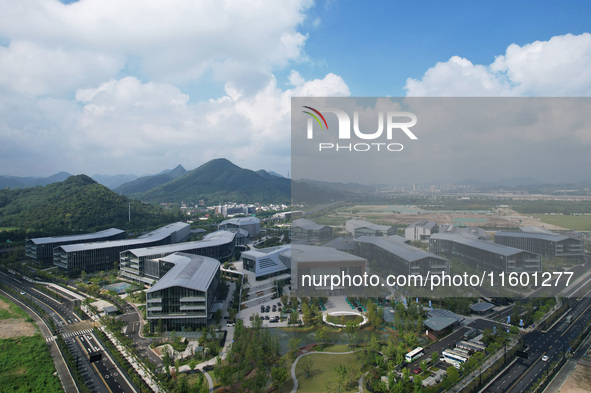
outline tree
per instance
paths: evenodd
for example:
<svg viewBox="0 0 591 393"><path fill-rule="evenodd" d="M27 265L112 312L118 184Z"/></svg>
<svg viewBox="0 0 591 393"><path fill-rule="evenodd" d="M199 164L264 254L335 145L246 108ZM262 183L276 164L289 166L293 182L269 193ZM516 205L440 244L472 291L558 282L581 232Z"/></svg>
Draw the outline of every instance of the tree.
<svg viewBox="0 0 591 393"><path fill-rule="evenodd" d="M289 319L288 324L297 324L298 322L299 315L297 311L297 310L294 309L291 313Z"/></svg>
<svg viewBox="0 0 591 393"><path fill-rule="evenodd" d="M222 313L221 309L218 309L215 313L216 324L217 323L219 323L221 319L222 315Z"/></svg>
<svg viewBox="0 0 591 393"><path fill-rule="evenodd" d="M315 336L316 340L320 343L323 348L324 344L328 341L328 335L327 331L323 328L320 328L316 331Z"/></svg>
<svg viewBox="0 0 591 393"><path fill-rule="evenodd" d="M289 340L288 345L290 357L295 360L295 356L299 347L301 340L301 339L294 337Z"/></svg>
<svg viewBox="0 0 591 393"><path fill-rule="evenodd" d="M431 353L432 366L433 364L434 366L437 362L439 358L439 353L436 351L435 351Z"/></svg>
<svg viewBox="0 0 591 393"><path fill-rule="evenodd" d="M304 372L305 378L310 378L312 374L312 369L313 363L310 357L308 356L304 356L306 357L301 358L299 363L300 363Z"/></svg>
<svg viewBox="0 0 591 393"><path fill-rule="evenodd" d="M284 384L288 377L288 373L285 367L273 367L271 370L271 376L274 386L278 388Z"/></svg>

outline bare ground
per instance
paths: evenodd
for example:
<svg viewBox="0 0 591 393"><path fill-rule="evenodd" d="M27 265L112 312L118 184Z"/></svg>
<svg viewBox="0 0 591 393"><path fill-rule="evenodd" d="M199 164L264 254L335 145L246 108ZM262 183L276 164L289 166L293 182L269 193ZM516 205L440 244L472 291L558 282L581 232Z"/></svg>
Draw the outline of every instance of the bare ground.
<svg viewBox="0 0 591 393"><path fill-rule="evenodd" d="M560 393L591 393L591 366L588 365L578 364L571 374L560 389Z"/></svg>
<svg viewBox="0 0 591 393"><path fill-rule="evenodd" d="M27 322L22 318L12 318L8 319L4 319L0 320L0 338L6 338L28 336L33 336L36 332L36 326L32 323ZM10 305L2 300L0 300L0 309L4 309L9 310Z"/></svg>

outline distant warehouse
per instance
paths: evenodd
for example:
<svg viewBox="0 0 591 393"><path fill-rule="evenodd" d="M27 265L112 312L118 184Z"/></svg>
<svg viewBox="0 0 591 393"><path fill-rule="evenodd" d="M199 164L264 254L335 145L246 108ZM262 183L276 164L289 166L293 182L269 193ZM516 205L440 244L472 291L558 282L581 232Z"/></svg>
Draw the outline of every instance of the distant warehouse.
<svg viewBox="0 0 591 393"><path fill-rule="evenodd" d="M149 247L138 248L122 251L120 254L120 271L122 276L135 281L150 284L154 281L159 279L165 274L166 268L156 260L171 254L179 252L187 254L201 255L217 259L223 262L234 256L236 245L236 233L227 231L217 231L207 235L200 241L189 242Z"/></svg>
<svg viewBox="0 0 591 393"><path fill-rule="evenodd" d="M375 224L364 220L352 219L346 221L346 229L351 235L356 237L363 236L387 236L396 235L397 231L396 227L385 225L381 225Z"/></svg>
<svg viewBox="0 0 591 393"><path fill-rule="evenodd" d="M98 232L85 234L65 236L36 238L26 240L26 248L25 255L42 265L49 265L53 263L53 249L59 246L72 244L87 243L114 240L125 239L127 233L121 229L111 228Z"/></svg>
<svg viewBox="0 0 591 393"><path fill-rule="evenodd" d="M473 236L467 234L459 235L440 234L438 233L431 235L429 243L430 251L436 254L449 258L459 258L473 268L491 271L508 273L515 272L540 272L542 267L541 255L511 247L480 240Z"/></svg>
<svg viewBox="0 0 591 393"><path fill-rule="evenodd" d="M494 239L495 243L513 247L524 250L540 254L545 257L554 258L560 258L583 261L584 253L584 244L582 240L554 233L541 228L522 227L519 232L496 231Z"/></svg>
<svg viewBox="0 0 591 393"><path fill-rule="evenodd" d="M431 274L449 273L449 261L446 259L423 250L404 243L405 239L399 236L383 237L377 237L363 236L355 240L355 249L354 254L367 259L371 265L376 263L384 271L390 271L392 274L417 275L427 276L428 272Z"/></svg>
<svg viewBox="0 0 591 393"><path fill-rule="evenodd" d="M190 228L189 224L178 222L160 228L134 239L119 240L91 243L75 244L59 246L54 249L54 264L59 268L64 270L71 276L77 275L84 271L89 273L94 272L113 269L119 263L120 253L125 250L141 247L147 247L181 242L189 236L190 232Z"/></svg>

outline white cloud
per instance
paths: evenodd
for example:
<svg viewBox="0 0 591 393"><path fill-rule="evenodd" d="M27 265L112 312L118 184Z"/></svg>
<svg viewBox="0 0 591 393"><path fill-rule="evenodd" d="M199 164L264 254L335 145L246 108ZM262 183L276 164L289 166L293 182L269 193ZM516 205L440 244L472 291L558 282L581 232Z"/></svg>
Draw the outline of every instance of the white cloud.
<svg viewBox="0 0 591 393"><path fill-rule="evenodd" d="M306 17L305 12L312 4L311 0L267 1L246 2L209 0L205 1L181 0L171 2L152 0L84 0L68 5L61 4L56 0L32 0L27 2L0 0L0 35L12 43L7 59L0 59L0 63L17 69L31 67L37 70L43 66L43 58L49 58L48 72L32 72L38 85L47 84L58 64L63 66L63 73L73 70L76 75L87 75L92 83L97 81L92 76L98 67L104 68L103 79L114 77L125 67L123 59L133 58L147 79L177 83L199 80L209 69L220 82L230 81L236 85L254 90L264 85L268 76L274 68L287 65L289 61L302 58L306 37L296 30ZM13 82L11 86L29 92L45 92L47 88L29 88L24 77ZM61 72L52 79L58 84L65 79ZM110 68L101 63L101 59L112 62ZM28 43L17 48L12 46L22 42ZM253 74L258 85L252 86Z"/></svg>
<svg viewBox="0 0 591 393"><path fill-rule="evenodd" d="M552 38L548 41L538 41L522 46L513 44L508 47L505 54L497 57L493 63L487 66L472 63L467 59L455 56L428 69L420 80L409 78L405 87L409 96L591 96L591 34L585 33L577 36L569 34Z"/></svg>

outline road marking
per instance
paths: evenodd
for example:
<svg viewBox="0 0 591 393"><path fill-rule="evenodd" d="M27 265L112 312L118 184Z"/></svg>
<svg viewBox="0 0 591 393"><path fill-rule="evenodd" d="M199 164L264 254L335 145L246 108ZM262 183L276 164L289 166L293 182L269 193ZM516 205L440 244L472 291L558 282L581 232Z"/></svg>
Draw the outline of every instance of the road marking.
<svg viewBox="0 0 591 393"><path fill-rule="evenodd" d="M507 390L507 391L511 391L521 380L541 359L546 353L545 351L530 367L523 372L522 376L511 385Z"/></svg>

